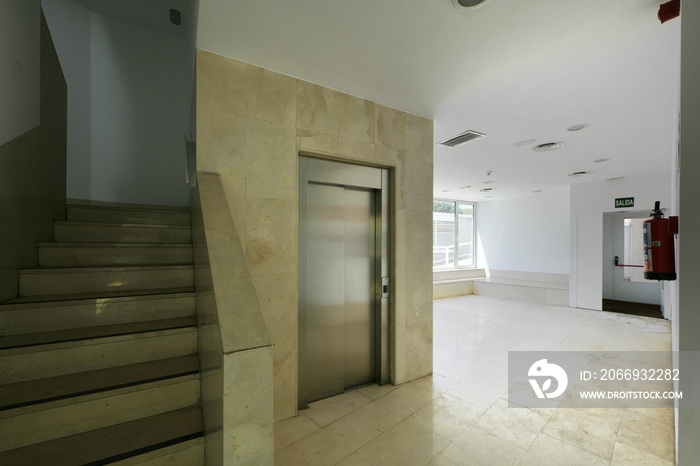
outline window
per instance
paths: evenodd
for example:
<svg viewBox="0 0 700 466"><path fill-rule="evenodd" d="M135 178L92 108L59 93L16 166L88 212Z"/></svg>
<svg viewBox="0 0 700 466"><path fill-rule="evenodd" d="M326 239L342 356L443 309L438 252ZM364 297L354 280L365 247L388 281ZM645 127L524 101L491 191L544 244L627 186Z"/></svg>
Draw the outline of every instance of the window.
<svg viewBox="0 0 700 466"><path fill-rule="evenodd" d="M464 267L475 267L474 240L475 235L474 214L474 204L460 201L433 200L433 269L444 269Z"/></svg>

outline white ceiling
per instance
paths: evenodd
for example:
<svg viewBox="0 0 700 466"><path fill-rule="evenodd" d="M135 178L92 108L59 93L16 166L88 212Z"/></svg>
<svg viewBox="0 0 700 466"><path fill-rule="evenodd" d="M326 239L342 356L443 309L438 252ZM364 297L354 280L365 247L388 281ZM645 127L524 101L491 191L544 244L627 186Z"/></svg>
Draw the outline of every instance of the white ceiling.
<svg viewBox="0 0 700 466"><path fill-rule="evenodd" d="M453 149L435 146L435 196L475 201L532 196L534 190L561 192L568 184L670 172L670 159L675 143L680 34L679 18L661 25L656 16L660 0L589 0L584 2L555 0L489 0L478 8L458 9L451 0L287 0L283 2L265 2L258 0L199 0L198 47L435 120L435 142L472 128L488 136ZM552 152L536 153L530 150L534 144L563 140L567 146ZM590 171L590 175L578 179L566 176L573 171ZM579 132L566 132L574 124L589 125ZM534 138L538 142L518 148L513 144ZM487 186L496 188L491 194L478 191ZM604 157L608 162L593 162Z"/></svg>

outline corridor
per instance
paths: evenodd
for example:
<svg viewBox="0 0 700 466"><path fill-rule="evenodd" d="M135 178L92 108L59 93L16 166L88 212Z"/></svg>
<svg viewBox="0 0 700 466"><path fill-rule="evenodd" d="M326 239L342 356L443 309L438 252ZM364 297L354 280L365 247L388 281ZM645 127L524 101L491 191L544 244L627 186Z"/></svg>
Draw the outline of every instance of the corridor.
<svg viewBox="0 0 700 466"><path fill-rule="evenodd" d="M674 415L672 409L512 409L507 404L507 359L509 350L632 351L671 351L670 322L664 320L529 303L483 296L465 296L434 301L434 374L398 387L371 385L311 404L295 418L275 424L275 465L281 465L542 465L674 465Z"/></svg>

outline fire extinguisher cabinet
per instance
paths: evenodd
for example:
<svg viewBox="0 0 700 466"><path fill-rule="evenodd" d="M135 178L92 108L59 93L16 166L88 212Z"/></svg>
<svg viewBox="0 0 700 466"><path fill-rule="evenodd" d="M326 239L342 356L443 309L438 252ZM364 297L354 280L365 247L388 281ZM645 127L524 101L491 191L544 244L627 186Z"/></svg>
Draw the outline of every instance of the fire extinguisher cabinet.
<svg viewBox="0 0 700 466"><path fill-rule="evenodd" d="M651 218L643 223L644 270L644 278L650 280L676 280L675 260L674 235L678 233L678 217L672 216L668 218L664 218L664 214L660 207L660 201L656 201L654 210L651 213Z"/></svg>

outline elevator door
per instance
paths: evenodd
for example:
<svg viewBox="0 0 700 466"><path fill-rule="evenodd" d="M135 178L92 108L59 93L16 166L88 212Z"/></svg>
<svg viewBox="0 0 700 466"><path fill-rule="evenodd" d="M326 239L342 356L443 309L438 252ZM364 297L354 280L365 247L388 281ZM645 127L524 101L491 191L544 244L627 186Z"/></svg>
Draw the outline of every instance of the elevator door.
<svg viewBox="0 0 700 466"><path fill-rule="evenodd" d="M344 176L317 176L315 180L313 167L308 178L303 173L306 167L300 167L300 249L299 354L299 404L302 409L307 403L341 393L347 389L381 380L382 340L381 336L382 320L381 276L382 272L381 250L382 246L382 190L375 187L355 185L375 183L350 178L343 181ZM324 166L332 162L310 159L312 168L316 163ZM344 166L341 171L351 170L350 166Z"/></svg>

